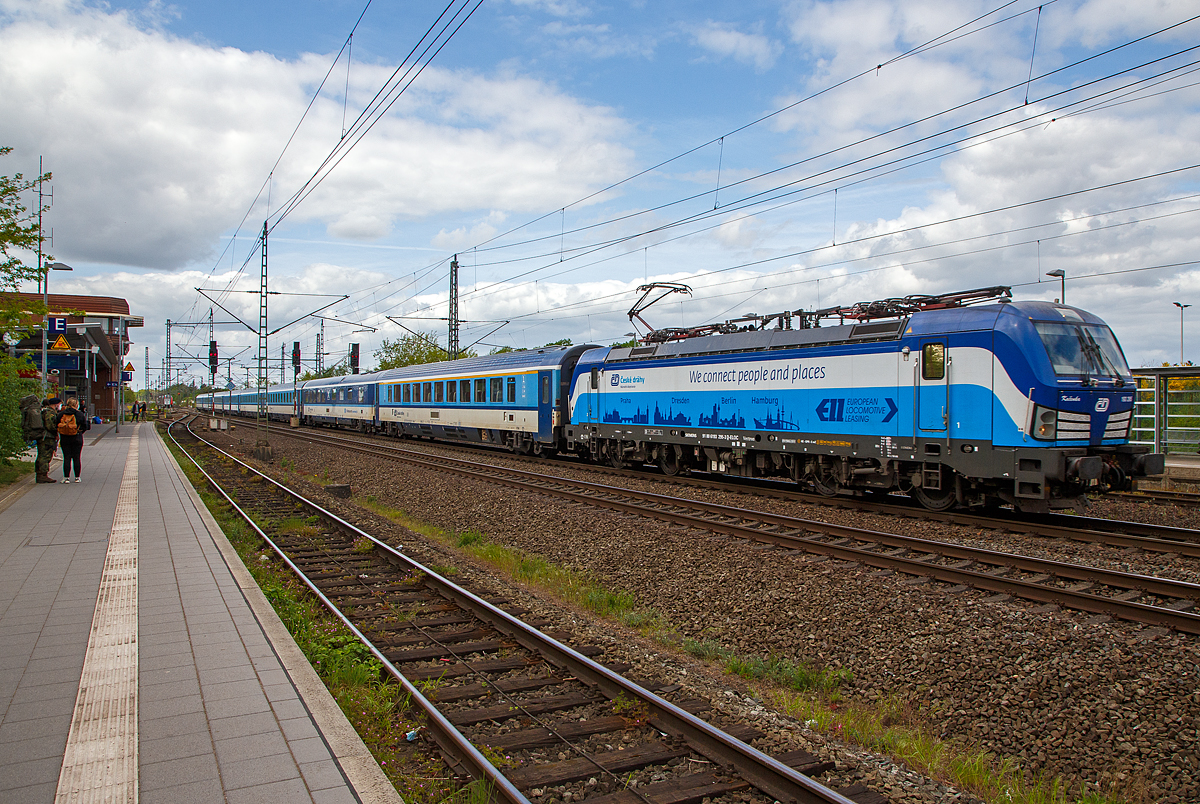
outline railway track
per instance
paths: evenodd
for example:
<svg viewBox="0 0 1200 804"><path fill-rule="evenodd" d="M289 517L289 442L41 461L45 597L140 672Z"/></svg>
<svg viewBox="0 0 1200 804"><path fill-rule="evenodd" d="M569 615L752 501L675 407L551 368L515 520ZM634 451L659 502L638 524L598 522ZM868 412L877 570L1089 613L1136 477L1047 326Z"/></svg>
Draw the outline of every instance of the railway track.
<svg viewBox="0 0 1200 804"><path fill-rule="evenodd" d="M565 785L579 785L573 800L599 804L681 804L758 790L759 801L885 804L885 797L860 786L836 792L809 778L833 766L802 750L771 758L747 744L763 735L745 724L722 730L701 719L706 702L680 699L678 685L637 684L589 657L600 649L567 647L568 635L543 633L497 601L489 601L456 584L209 443L187 428L187 447L176 438L177 424L170 433L186 454L202 443L215 457L196 467L323 604L363 642L424 714L427 732L452 770L464 778L484 780L497 800L525 804L532 792ZM304 527L295 525L299 515L307 517Z"/></svg>
<svg viewBox="0 0 1200 804"><path fill-rule="evenodd" d="M1133 492L1110 492L1110 496L1129 501L1172 504L1193 507L1200 506L1200 494L1189 492L1166 490L1140 490Z"/></svg>
<svg viewBox="0 0 1200 804"><path fill-rule="evenodd" d="M973 588L1131 621L1169 627L1186 633L1200 633L1200 614L1193 610L1200 599L1200 585L1012 554L649 493L426 453L395 446L307 430L299 432L279 427L279 434L383 458L399 459L413 465L552 496L570 501L644 516L713 533L931 579L965 589ZM1200 544L1098 532L1070 531L1068 538L1200 556Z"/></svg>

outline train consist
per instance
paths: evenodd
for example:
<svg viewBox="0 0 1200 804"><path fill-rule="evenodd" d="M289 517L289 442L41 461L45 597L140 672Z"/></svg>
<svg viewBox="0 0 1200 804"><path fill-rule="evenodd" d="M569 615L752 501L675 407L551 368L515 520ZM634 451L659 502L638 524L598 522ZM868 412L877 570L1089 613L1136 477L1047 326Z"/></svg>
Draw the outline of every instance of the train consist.
<svg viewBox="0 0 1200 804"><path fill-rule="evenodd" d="M694 330L653 330L631 349L595 346L551 347L270 387L267 402L270 417L407 437L492 444L522 454L569 454L617 466L655 464L668 476L695 471L737 476L791 479L826 495L904 492L931 509L1009 504L1027 513L1082 507L1086 494L1126 487L1132 477L1163 472L1164 456L1128 442L1136 387L1117 340L1101 319L1081 309L1038 301L1012 301L1008 288L990 288L942 296L915 296L823 310L756 316ZM259 392L252 389L200 395L200 409L256 416Z"/></svg>

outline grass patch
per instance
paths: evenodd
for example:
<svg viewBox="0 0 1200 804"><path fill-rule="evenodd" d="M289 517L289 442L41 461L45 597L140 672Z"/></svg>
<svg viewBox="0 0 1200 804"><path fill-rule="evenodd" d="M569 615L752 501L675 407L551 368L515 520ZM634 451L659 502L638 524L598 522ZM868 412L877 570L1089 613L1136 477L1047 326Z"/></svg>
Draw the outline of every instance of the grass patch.
<svg viewBox="0 0 1200 804"><path fill-rule="evenodd" d="M855 702L839 703L812 692L796 692L774 688L759 691L767 702L815 730L896 758L918 771L943 780L995 804L1138 804L1149 800L1135 791L1114 790L1100 791L1082 784L1073 787L1059 777L1026 774L1016 763L974 746L941 739L933 734L911 698L891 694L872 706Z"/></svg>
<svg viewBox="0 0 1200 804"><path fill-rule="evenodd" d="M683 650L696 658L723 663L726 672L752 681L767 681L789 690L817 692L833 703L840 699L838 691L842 683L853 680L853 673L843 669L817 669L776 656L764 657L739 655L714 640L694 640L689 638L682 641Z"/></svg>
<svg viewBox="0 0 1200 804"><path fill-rule="evenodd" d="M20 480L25 476L34 472L35 468L35 463L31 461L11 460L0 461L0 487L8 486Z"/></svg>

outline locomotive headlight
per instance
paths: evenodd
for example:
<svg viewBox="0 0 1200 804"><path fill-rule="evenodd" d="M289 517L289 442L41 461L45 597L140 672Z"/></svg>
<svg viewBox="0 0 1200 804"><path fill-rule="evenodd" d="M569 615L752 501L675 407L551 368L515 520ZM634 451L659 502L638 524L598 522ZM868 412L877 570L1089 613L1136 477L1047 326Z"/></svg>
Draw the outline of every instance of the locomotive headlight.
<svg viewBox="0 0 1200 804"><path fill-rule="evenodd" d="M1033 437L1042 440L1055 440L1056 436L1057 413L1055 410L1037 406L1035 409L1033 421Z"/></svg>

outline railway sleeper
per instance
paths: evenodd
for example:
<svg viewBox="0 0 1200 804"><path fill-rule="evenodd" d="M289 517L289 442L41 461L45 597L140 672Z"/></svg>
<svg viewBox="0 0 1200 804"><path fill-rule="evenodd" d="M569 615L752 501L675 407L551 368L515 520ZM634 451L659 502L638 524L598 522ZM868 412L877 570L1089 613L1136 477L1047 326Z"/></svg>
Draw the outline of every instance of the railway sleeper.
<svg viewBox="0 0 1200 804"><path fill-rule="evenodd" d="M655 765L663 765L673 759L684 757L691 753L691 749L684 746L669 744L662 741L629 747L623 750L593 755L589 758L571 759L549 764L517 768L506 775L520 789L567 784L597 775L597 765L614 774L624 773Z"/></svg>
<svg viewBox="0 0 1200 804"><path fill-rule="evenodd" d="M500 693L512 693L533 690L568 683L568 679L556 676L542 675L538 676L523 676L504 678L493 682L472 684L438 688L431 693L430 697L440 703L450 703L465 700L490 697Z"/></svg>
<svg viewBox="0 0 1200 804"><path fill-rule="evenodd" d="M541 714L566 710L581 706L593 705L603 700L596 693L590 692L576 692L535 698L523 701L503 703L498 705L445 713L448 720L456 726L468 726L490 721L502 722L511 718L521 718L531 714Z"/></svg>

